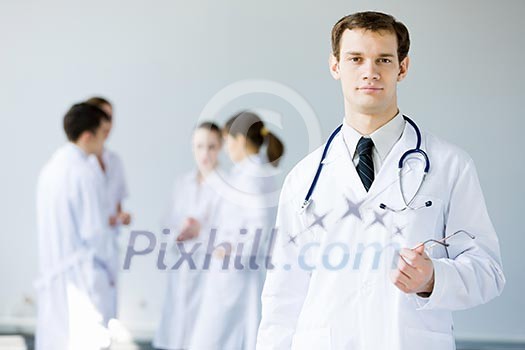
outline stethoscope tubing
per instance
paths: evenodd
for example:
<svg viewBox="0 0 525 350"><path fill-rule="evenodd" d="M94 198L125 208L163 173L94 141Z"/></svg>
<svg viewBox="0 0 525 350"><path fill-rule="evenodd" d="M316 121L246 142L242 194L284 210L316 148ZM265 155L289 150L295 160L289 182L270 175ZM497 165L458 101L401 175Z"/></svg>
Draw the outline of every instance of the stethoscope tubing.
<svg viewBox="0 0 525 350"><path fill-rule="evenodd" d="M422 136L417 124L407 116L403 115L404 120L408 122L415 131L417 139L415 148L407 150L400 158L398 165L400 182L401 180L401 173L404 163L408 156L417 153L423 157L425 161L425 165L423 177L417 190L416 194L418 193L424 180L430 169L430 160L426 152L421 149ZM311 202L311 198L321 174L324 164L323 162L327 155L332 142L337 134L341 131L343 124L341 124L330 135L326 143L315 175L304 200L301 207L301 212L305 210ZM431 201L426 202L423 206L415 208L410 206L415 196L407 203L401 187L401 194L406 207L398 210L390 208L381 203L380 207L383 209L387 209L398 212L408 209L418 209L423 207L427 207L432 205Z"/></svg>

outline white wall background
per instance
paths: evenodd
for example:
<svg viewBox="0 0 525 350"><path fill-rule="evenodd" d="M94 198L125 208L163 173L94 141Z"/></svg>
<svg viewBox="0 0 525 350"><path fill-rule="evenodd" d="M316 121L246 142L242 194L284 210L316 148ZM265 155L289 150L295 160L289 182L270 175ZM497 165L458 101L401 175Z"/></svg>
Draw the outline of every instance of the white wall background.
<svg viewBox="0 0 525 350"><path fill-rule="evenodd" d="M32 285L37 269L34 194L37 172L55 149L65 142L60 122L69 105L97 93L115 101L115 129L109 144L125 161L131 196L125 206L135 214L134 228L158 232L158 222L165 205L174 176L192 167L188 135L207 102L221 89L243 79L266 79L284 84L299 93L310 104L320 121L323 138L342 120L343 104L339 85L329 75L327 64L330 28L343 15L360 10L372 9L392 13L409 27L412 37L410 76L400 85L400 107L424 128L466 149L476 162L491 216L500 238L505 270L508 280L503 296L487 305L455 314L457 335L464 338L525 339L525 287L523 255L525 236L522 226L525 169L523 158L525 124L522 109L525 77L522 14L525 9L524 1L380 1L252 1L230 0L214 1L120 0L64 1L0 0L0 156L3 161L0 173L0 215L2 227L0 238L0 328L31 327L34 314ZM121 274L121 314L124 322L139 334L151 334L159 318L166 275L154 269L156 256L134 260L131 271ZM215 114L220 121L242 107L257 107L282 116L282 127L278 132L289 147L283 167L286 171L308 152L309 146L306 125L290 103L272 94L250 94L234 100Z"/></svg>

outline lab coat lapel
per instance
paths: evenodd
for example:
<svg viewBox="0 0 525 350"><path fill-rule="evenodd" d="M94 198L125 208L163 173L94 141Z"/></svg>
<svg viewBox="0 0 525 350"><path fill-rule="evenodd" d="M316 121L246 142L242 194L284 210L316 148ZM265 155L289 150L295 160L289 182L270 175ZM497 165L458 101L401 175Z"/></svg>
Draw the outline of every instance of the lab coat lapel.
<svg viewBox="0 0 525 350"><path fill-rule="evenodd" d="M338 191L337 193L342 193L347 198L353 198L357 200L360 200L366 197L367 193L356 170L344 141L342 133L339 133L334 139L326 157L323 162L324 166L323 173L325 172L331 175L327 177L329 181L335 180Z"/></svg>

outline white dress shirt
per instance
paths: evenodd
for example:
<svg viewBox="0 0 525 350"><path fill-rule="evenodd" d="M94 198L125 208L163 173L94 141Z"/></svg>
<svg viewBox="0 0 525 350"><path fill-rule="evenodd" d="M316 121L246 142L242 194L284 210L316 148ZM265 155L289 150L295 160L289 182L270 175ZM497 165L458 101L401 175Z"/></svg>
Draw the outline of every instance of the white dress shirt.
<svg viewBox="0 0 525 350"><path fill-rule="evenodd" d="M398 111L397 115L387 123L375 131L370 135L361 135L358 131L351 127L345 119L343 121L342 132L344 141L350 156L355 166L359 163L359 155L357 151L357 145L361 137L371 138L374 144L372 156L374 167L374 175L377 175L385 159L395 144L402 136L405 126L405 121L402 114Z"/></svg>

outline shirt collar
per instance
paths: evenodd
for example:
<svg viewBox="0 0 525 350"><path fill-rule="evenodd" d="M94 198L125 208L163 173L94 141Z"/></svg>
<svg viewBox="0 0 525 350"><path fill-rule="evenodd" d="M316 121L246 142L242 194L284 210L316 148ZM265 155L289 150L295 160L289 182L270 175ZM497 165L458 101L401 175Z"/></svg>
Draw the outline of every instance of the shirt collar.
<svg viewBox="0 0 525 350"><path fill-rule="evenodd" d="M348 124L345 119L343 119L342 134L351 158L355 157L356 150L359 139L363 136L369 136L374 143L375 148L382 162L398 140L399 140L403 133L405 126L405 121L402 114L398 111L395 117L387 123L375 131L370 135L362 135Z"/></svg>
<svg viewBox="0 0 525 350"><path fill-rule="evenodd" d="M68 142L67 145L74 153L84 159L87 159L89 156L81 147L76 144L72 142Z"/></svg>

